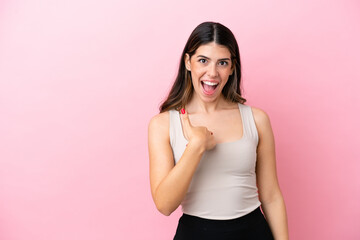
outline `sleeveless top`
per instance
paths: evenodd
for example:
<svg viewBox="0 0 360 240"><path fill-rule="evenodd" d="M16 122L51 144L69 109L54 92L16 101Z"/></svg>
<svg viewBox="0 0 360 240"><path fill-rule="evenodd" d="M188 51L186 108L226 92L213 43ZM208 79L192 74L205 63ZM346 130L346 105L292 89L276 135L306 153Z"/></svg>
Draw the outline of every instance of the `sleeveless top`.
<svg viewBox="0 0 360 240"><path fill-rule="evenodd" d="M243 129L243 138L230 142L219 143L211 150L205 151L194 174L186 195L181 204L183 213L207 219L218 219L218 220L238 218L247 214L258 208L261 204L258 197L258 191L256 183L256 175L255 171L256 163L256 153L258 142L258 134L252 112L251 107L238 103L239 111L241 116ZM175 110L170 110L170 142L173 152L175 164L179 161L185 149L188 142L183 135L182 126L179 112Z"/></svg>

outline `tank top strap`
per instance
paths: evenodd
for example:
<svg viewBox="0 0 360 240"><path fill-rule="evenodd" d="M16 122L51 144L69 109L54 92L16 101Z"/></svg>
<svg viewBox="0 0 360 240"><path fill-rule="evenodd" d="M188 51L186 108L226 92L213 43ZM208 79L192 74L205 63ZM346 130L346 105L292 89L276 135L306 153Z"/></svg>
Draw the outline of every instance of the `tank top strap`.
<svg viewBox="0 0 360 240"><path fill-rule="evenodd" d="M183 135L181 121L179 112L175 110L169 110L170 125L169 127L170 143L173 148L177 146L186 144L186 140Z"/></svg>
<svg viewBox="0 0 360 240"><path fill-rule="evenodd" d="M258 134L255 122L253 115L252 110L250 106L239 103L238 103L243 123L244 131L243 133L245 137L253 139L257 142L258 142Z"/></svg>

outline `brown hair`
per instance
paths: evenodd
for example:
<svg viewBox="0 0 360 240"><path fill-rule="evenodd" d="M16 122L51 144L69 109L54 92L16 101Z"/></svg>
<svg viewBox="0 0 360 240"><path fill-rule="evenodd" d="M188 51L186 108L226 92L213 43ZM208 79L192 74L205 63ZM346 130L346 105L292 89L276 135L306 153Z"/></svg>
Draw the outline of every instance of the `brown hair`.
<svg viewBox="0 0 360 240"><path fill-rule="evenodd" d="M204 22L196 27L191 34L185 46L181 56L178 73L175 81L166 100L161 105L159 109L162 112L172 109L179 110L189 102L192 96L194 90L192 85L191 74L186 68L184 61L186 53L191 57L201 45L213 42L227 47L231 53L232 65L234 66L234 70L233 74L229 76L229 78L221 92L227 101L243 103L247 101L241 95L240 87L241 81L241 68L239 48L236 40L232 32L222 24L213 22Z"/></svg>

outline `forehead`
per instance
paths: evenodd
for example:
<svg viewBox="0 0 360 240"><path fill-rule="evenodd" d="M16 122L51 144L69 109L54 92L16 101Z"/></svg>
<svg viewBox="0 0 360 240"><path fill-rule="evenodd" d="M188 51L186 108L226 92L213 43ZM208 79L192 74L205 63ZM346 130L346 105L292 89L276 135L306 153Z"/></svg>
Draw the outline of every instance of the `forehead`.
<svg viewBox="0 0 360 240"><path fill-rule="evenodd" d="M212 58L210 57L221 58L230 58L231 56L231 54L229 50L226 46L218 44L214 42L209 43L205 44L204 44L197 48L196 53L195 51L195 56L199 55L203 55Z"/></svg>

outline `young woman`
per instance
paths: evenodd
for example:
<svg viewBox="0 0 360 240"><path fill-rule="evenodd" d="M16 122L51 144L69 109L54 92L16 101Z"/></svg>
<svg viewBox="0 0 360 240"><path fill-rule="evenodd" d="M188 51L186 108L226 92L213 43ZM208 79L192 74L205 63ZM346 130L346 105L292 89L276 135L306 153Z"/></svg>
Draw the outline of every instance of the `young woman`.
<svg viewBox="0 0 360 240"><path fill-rule="evenodd" d="M218 23L204 22L195 28L188 40L182 54L178 74L167 98L160 107L160 113L150 120L148 137L150 165L150 181L152 196L158 210L167 217L182 204L183 214L180 218L174 240L206 239L274 239L279 240L288 238L287 218L284 201L279 187L276 171L274 139L269 118L263 110L246 105L240 91L241 69L238 45L234 36L228 28Z"/></svg>

